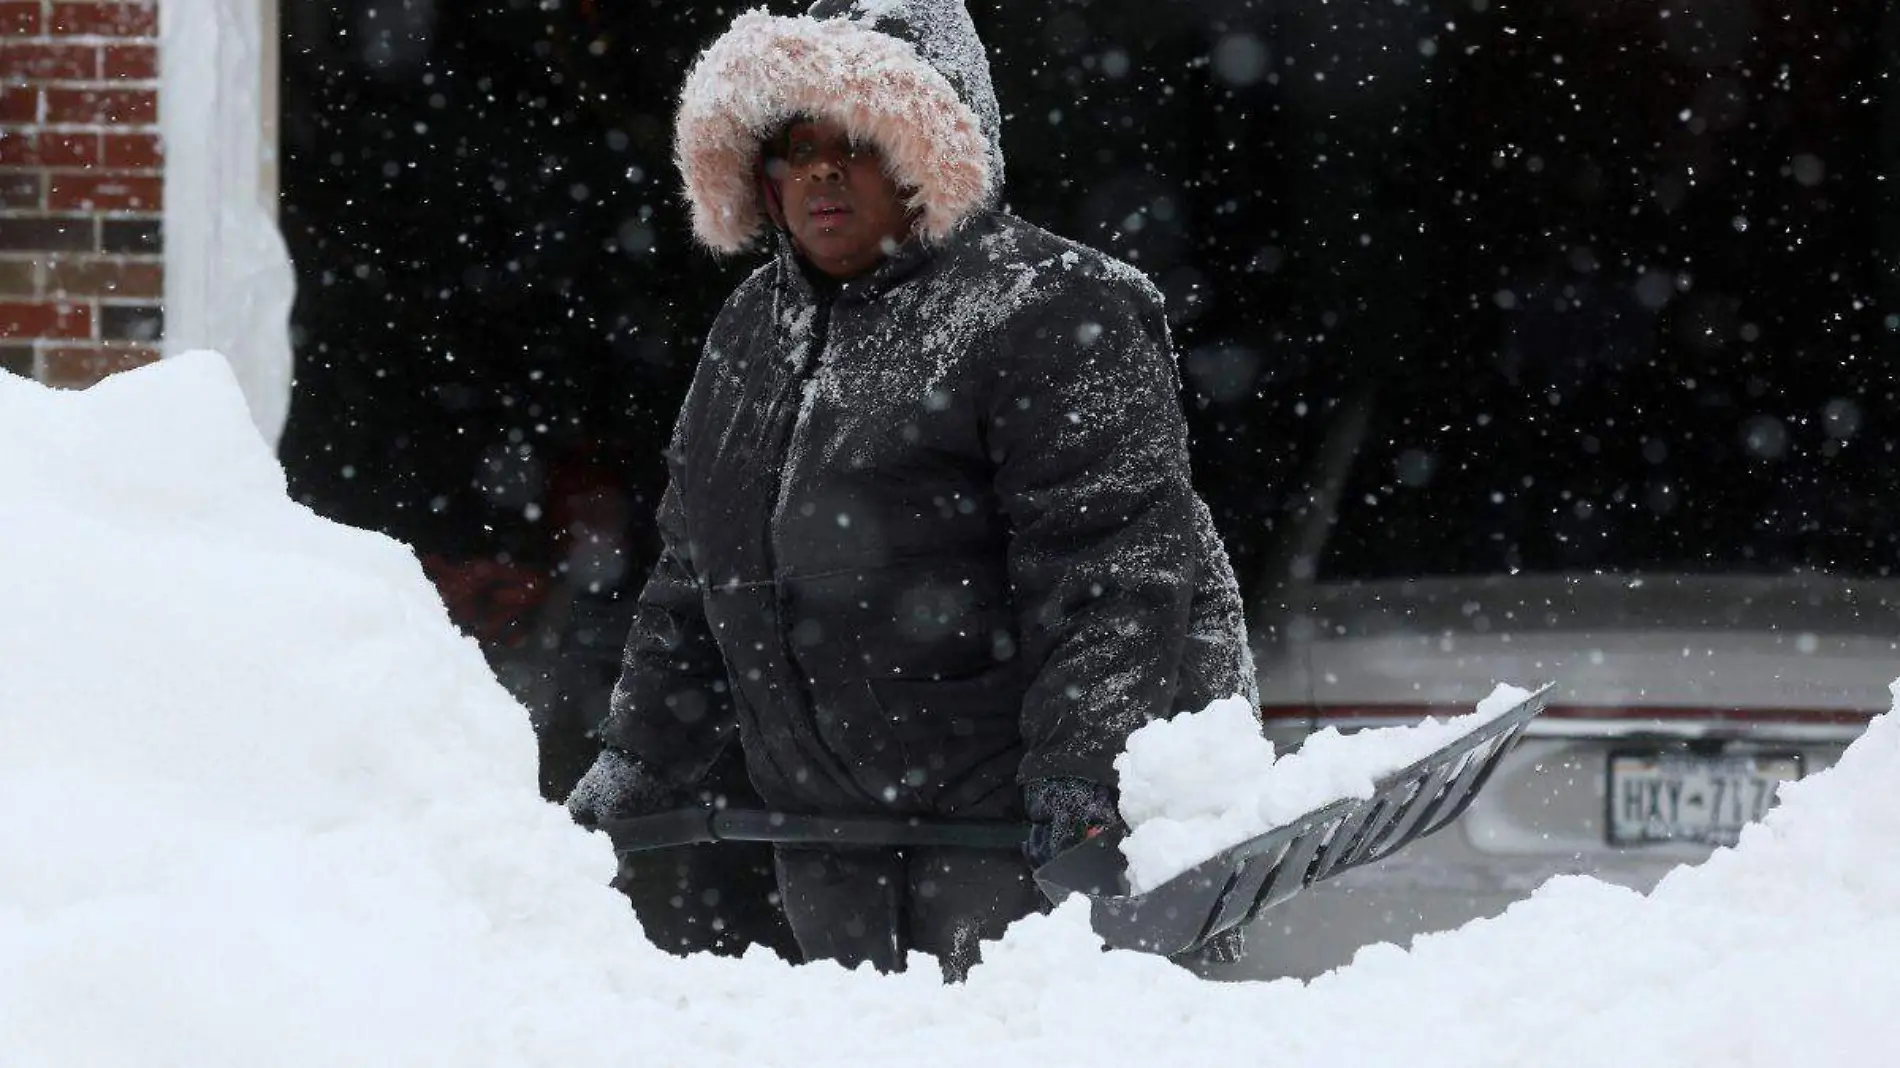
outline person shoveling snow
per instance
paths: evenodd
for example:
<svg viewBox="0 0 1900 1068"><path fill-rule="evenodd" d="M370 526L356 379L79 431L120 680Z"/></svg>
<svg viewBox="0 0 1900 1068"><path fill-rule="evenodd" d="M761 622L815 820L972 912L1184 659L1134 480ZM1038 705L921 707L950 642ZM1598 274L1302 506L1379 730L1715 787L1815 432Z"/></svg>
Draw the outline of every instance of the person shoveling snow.
<svg viewBox="0 0 1900 1068"><path fill-rule="evenodd" d="M1137 726L1256 685L1235 577L1208 510L1192 486L1179 376L1160 291L1135 268L1003 212L1001 121L986 54L963 0L817 0L806 17L745 10L697 60L683 90L674 143L697 239L716 252L772 255L728 299L710 330L667 454L670 479L657 520L664 547L643 590L596 761L568 801L579 823L619 827L676 811L728 745L740 748L752 784L771 811L810 818L1017 823L1024 827L999 848L954 838L775 837L778 893L803 956L897 971L921 948L959 979L1007 925L1046 906L1031 870L1115 818L1113 759Z"/></svg>

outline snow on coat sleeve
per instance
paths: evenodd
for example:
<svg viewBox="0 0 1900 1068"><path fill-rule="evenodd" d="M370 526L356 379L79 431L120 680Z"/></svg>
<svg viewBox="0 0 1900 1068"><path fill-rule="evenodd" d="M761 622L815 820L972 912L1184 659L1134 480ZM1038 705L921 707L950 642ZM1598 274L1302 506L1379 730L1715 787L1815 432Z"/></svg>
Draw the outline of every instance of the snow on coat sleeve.
<svg viewBox="0 0 1900 1068"><path fill-rule="evenodd" d="M701 589L692 568L678 494L670 483L657 513L663 548L639 597L637 613L629 633L609 714L597 734L605 744L624 750L667 779L684 786L699 781L734 731L735 717L726 672L705 615Z"/></svg>
<svg viewBox="0 0 1900 1068"><path fill-rule="evenodd" d="M990 449L999 466L994 485L1013 531L1007 563L1025 658L1034 674L1021 711L1026 751L1018 779L1068 775L1113 784L1112 764L1133 729L1168 714L1187 636L1195 573L1195 509L1177 377L1158 292L1101 265L1087 263L1060 273L1048 295L1017 314L1004 338L1003 380L990 401Z"/></svg>

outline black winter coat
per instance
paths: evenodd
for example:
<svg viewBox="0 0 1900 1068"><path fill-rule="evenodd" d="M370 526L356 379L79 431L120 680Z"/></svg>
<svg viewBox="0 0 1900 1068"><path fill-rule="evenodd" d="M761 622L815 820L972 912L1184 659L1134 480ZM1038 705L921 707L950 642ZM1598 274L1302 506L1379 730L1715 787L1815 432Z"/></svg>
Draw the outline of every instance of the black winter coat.
<svg viewBox="0 0 1900 1068"><path fill-rule="evenodd" d="M980 212L938 248L911 242L870 275L821 293L786 248L734 291L715 323L668 452L671 482L659 514L666 547L645 589L603 738L679 782L695 780L737 728L752 779L767 803L801 812L1019 816L1019 782L1057 774L1113 783L1112 763L1130 732L1152 718L1254 687L1233 576L1205 508L1192 491L1178 381L1159 293L1133 268L1002 213Z"/></svg>

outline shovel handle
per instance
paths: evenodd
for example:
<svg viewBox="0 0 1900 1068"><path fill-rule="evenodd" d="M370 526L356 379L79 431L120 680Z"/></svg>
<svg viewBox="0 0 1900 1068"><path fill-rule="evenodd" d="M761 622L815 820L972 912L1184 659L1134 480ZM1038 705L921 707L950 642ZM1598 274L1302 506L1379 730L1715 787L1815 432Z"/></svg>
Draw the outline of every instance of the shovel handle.
<svg viewBox="0 0 1900 1068"><path fill-rule="evenodd" d="M908 846L944 846L1002 850L1022 848L1028 834L1028 824L1000 821L929 820L900 817L815 816L758 810L691 808L644 816L600 821L598 827L609 836L618 854L676 846L726 841L765 842L785 844L893 847Z"/></svg>

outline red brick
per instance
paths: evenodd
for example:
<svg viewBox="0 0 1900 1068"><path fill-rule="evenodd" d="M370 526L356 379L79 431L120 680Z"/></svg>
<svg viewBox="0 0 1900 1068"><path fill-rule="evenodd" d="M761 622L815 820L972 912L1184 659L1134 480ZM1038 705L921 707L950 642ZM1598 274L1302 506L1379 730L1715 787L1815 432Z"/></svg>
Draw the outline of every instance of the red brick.
<svg viewBox="0 0 1900 1068"><path fill-rule="evenodd" d="M159 352L151 346L61 346L42 351L40 359L40 379L44 384L61 388L86 388L113 374L147 365L159 359Z"/></svg>
<svg viewBox="0 0 1900 1068"><path fill-rule="evenodd" d="M162 164L162 154L159 137L153 134L126 134L106 133L103 138L103 164L108 168L116 170L147 170L159 168Z"/></svg>
<svg viewBox="0 0 1900 1068"><path fill-rule="evenodd" d="M91 168L101 161L99 135L90 133L69 133L59 132L32 134L16 129L0 129L0 166Z"/></svg>
<svg viewBox="0 0 1900 1068"><path fill-rule="evenodd" d="M100 76L106 81L123 80L156 80L159 76L158 50L155 46L137 45L106 45L102 51Z"/></svg>
<svg viewBox="0 0 1900 1068"><path fill-rule="evenodd" d="M41 209L44 205L45 180L43 174L36 172L10 172L0 171L0 210Z"/></svg>
<svg viewBox="0 0 1900 1068"><path fill-rule="evenodd" d="M29 131L17 128L0 128L0 167L26 167L38 165L37 137Z"/></svg>
<svg viewBox="0 0 1900 1068"><path fill-rule="evenodd" d="M0 123L17 124L31 124L37 122L39 117L40 93L36 87L0 85Z"/></svg>
<svg viewBox="0 0 1900 1068"><path fill-rule="evenodd" d="M0 215L0 252L16 252L36 254L60 251L86 251L98 249L101 245L94 218L85 216Z"/></svg>
<svg viewBox="0 0 1900 1068"><path fill-rule="evenodd" d="M25 377L33 377L36 362L33 345L17 344L15 345L0 345L0 372L10 373Z"/></svg>
<svg viewBox="0 0 1900 1068"><path fill-rule="evenodd" d="M47 208L52 211L75 210L106 211L148 211L158 209L162 203L162 179L157 176L145 176L55 172L48 177Z"/></svg>
<svg viewBox="0 0 1900 1068"><path fill-rule="evenodd" d="M41 0L3 0L0 4L0 35L15 37L35 36L43 32Z"/></svg>
<svg viewBox="0 0 1900 1068"><path fill-rule="evenodd" d="M0 339L43 338L81 340L91 338L92 319L89 305L65 302L22 301L0 301Z"/></svg>
<svg viewBox="0 0 1900 1068"><path fill-rule="evenodd" d="M49 87L43 90L46 100L45 122L49 124L93 124L148 125L157 122L158 96L156 90L104 89Z"/></svg>
<svg viewBox="0 0 1900 1068"><path fill-rule="evenodd" d="M79 132L42 132L37 139L37 149L42 165L49 167L69 167L90 168L98 165L100 161L100 144L98 135Z"/></svg>
<svg viewBox="0 0 1900 1068"><path fill-rule="evenodd" d="M11 297L36 297L41 295L40 280L40 262L38 257L0 257L0 295Z"/></svg>
<svg viewBox="0 0 1900 1068"><path fill-rule="evenodd" d="M124 37L153 37L158 31L156 3L132 1L128 2L59 2L52 5L49 32L55 35L78 35Z"/></svg>
<svg viewBox="0 0 1900 1068"><path fill-rule="evenodd" d="M163 269L161 260L108 257L84 257L80 258L49 258L45 260L41 291L44 295L57 298L97 297L123 299L155 299L163 296Z"/></svg>
<svg viewBox="0 0 1900 1068"><path fill-rule="evenodd" d="M47 80L84 80L96 78L99 69L98 48L88 45L56 44L0 40L0 76L10 81L30 79Z"/></svg>
<svg viewBox="0 0 1900 1068"><path fill-rule="evenodd" d="M95 325L99 338L136 343L149 343L163 337L163 309L161 304L154 302L145 304L102 303L99 307Z"/></svg>
<svg viewBox="0 0 1900 1068"><path fill-rule="evenodd" d="M100 219L97 248L103 252L128 254L163 254L163 238L162 217L149 216L131 216ZM4 226L4 218L0 218L0 226Z"/></svg>

